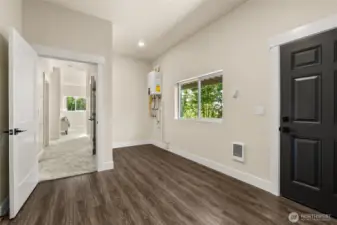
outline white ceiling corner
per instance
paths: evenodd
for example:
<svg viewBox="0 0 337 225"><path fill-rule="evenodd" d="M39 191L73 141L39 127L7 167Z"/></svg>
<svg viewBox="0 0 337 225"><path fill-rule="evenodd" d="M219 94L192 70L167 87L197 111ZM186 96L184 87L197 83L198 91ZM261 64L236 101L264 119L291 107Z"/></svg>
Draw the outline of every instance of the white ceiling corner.
<svg viewBox="0 0 337 225"><path fill-rule="evenodd" d="M68 8L111 21L113 24L113 34L114 52L139 58L153 60L170 48L197 31L247 0L70 0L44 0L56 3ZM137 44L139 40L144 40L147 45L143 48L139 48Z"/></svg>

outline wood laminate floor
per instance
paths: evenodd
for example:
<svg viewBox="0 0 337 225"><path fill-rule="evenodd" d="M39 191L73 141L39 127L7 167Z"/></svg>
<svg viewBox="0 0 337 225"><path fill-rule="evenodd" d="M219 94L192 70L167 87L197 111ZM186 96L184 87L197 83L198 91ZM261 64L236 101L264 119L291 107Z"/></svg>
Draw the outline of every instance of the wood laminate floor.
<svg viewBox="0 0 337 225"><path fill-rule="evenodd" d="M194 225L237 224L260 225L269 224L290 224L288 220L288 214L294 211L301 213L317 213L312 210L286 199L274 196L266 192L209 169L151 145L138 146L118 149L114 150L115 170L89 174L63 179L40 183L16 218L11 221L3 220L0 225L14 224L19 225L111 225L127 224L152 225L180 225L188 224ZM301 221L297 224L337 224L335 219L325 222Z"/></svg>

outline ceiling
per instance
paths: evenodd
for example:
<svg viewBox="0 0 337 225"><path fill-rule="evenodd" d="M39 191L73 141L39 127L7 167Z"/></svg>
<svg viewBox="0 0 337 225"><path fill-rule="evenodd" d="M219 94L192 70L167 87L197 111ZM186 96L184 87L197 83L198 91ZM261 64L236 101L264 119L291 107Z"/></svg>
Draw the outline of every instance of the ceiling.
<svg viewBox="0 0 337 225"><path fill-rule="evenodd" d="M39 58L39 61L41 69L45 72L50 73L53 69L55 67L60 68L62 76L63 82L64 84L69 85L82 86L86 86L86 84L87 74L94 75L96 75L96 66L95 66L91 64L62 60L49 58Z"/></svg>
<svg viewBox="0 0 337 225"><path fill-rule="evenodd" d="M139 58L147 59L151 60L155 59L173 46L202 28L247 0L44 0L59 4L68 8L111 21L113 24L113 34L114 52ZM145 41L145 47L139 49L138 44L139 39Z"/></svg>

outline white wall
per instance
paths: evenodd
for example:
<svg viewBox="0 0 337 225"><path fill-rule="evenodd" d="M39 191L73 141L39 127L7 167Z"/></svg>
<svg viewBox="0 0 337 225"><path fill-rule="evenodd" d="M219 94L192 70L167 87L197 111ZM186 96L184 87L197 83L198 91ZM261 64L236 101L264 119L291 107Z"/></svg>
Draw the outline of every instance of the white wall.
<svg viewBox="0 0 337 225"><path fill-rule="evenodd" d="M56 67L60 69L61 78L60 97L60 117L67 116L71 124L71 128L82 128L84 133L86 130L88 117L85 112L66 112L65 97L68 96L79 96L86 97L86 88L87 74L93 74L96 70L96 66L92 65L81 64L73 62L46 58L39 58L38 71L38 90L40 91L39 96L39 110L40 114L39 123L40 123L39 128L39 153L43 147L43 135L44 137L43 128L43 78L42 74L45 73L46 75L46 80L49 82L53 81L50 78L53 67ZM58 115L54 113L55 118L49 118L55 122ZM53 95L49 97L54 98ZM54 139L60 137L53 137ZM55 129L52 126L51 129ZM89 98L87 102L88 104ZM52 87L53 90L53 84Z"/></svg>
<svg viewBox="0 0 337 225"><path fill-rule="evenodd" d="M50 76L49 89L49 134L50 140L55 140L60 138L60 119L61 97L61 72L60 68L55 67L52 72Z"/></svg>
<svg viewBox="0 0 337 225"><path fill-rule="evenodd" d="M87 122L87 118L86 111L76 112L68 111L64 110L61 114L62 116L66 116L69 120L71 125L71 128L75 128L79 129L80 128L84 130L82 131L85 131ZM86 86L85 86L63 85L62 92L62 96L63 104L60 109L65 109L66 105L64 104L65 102L65 97L70 96L77 96L86 98ZM89 99L87 99L88 103Z"/></svg>
<svg viewBox="0 0 337 225"><path fill-rule="evenodd" d="M114 147L122 146L127 143L140 143L150 139L151 125L151 121L148 115L148 106L147 83L147 75L151 69L150 63L143 61L117 55L114 55L113 74L113 139Z"/></svg>
<svg viewBox="0 0 337 225"><path fill-rule="evenodd" d="M105 109L103 117L108 117L107 128L102 134L103 145L106 150L104 157L105 162L111 162L112 158L112 148L111 144L112 136L112 52L112 22L104 20L78 12L70 10L54 4L40 0L25 0L23 3L23 34L29 43L59 48L82 53L104 56L106 61L104 68L104 76L99 79L103 86L103 94L105 105Z"/></svg>
<svg viewBox="0 0 337 225"><path fill-rule="evenodd" d="M86 124L87 118L86 111L82 111L80 112L62 112L62 116L66 116L68 119L70 123L70 129L75 129L83 131L83 134L87 133L86 132Z"/></svg>
<svg viewBox="0 0 337 225"><path fill-rule="evenodd" d="M0 131L6 130L9 128L8 125L8 44L7 40L8 34L5 30L5 27L11 26L16 28L21 33L22 9L22 0L0 0L0 103L1 107L0 114ZM0 135L0 209L2 205L9 193L9 189L8 155L8 135ZM1 217L1 211L0 214Z"/></svg>
<svg viewBox="0 0 337 225"><path fill-rule="evenodd" d="M0 3L0 27L1 35L7 37L8 35L6 31L5 32L6 27L13 27L19 31L21 34L22 26L22 0L1 0Z"/></svg>
<svg viewBox="0 0 337 225"><path fill-rule="evenodd" d="M71 67L68 65L67 64L67 61L60 61L62 62L61 67L62 71L63 83L65 85L80 86L84 87L86 86L87 74L89 73L89 69L92 67L88 65L88 66L85 67L80 69L75 66L71 66ZM72 62L68 62L70 65L71 63ZM77 65L74 63L73 63L73 64ZM90 68L85 68L88 67Z"/></svg>
<svg viewBox="0 0 337 225"><path fill-rule="evenodd" d="M191 155L204 159L210 164L215 165L214 162L225 171L240 178L248 178L252 183L261 181L268 185L271 178L270 171L270 128L271 120L268 113L270 109L271 79L269 59L268 39L278 34L299 26L319 19L337 13L337 1L327 0L320 1L316 0L291 0L277 1L251 0L239 7L228 15L213 23L182 43L172 49L155 62L161 66L163 73L163 98L165 106L164 115L164 136L173 151L178 150L186 151ZM177 81L220 69L224 69L224 119L222 124L210 123L200 123L193 121L180 121L174 119L174 86ZM231 155L231 141L238 141L246 143L246 160L244 164L233 161ZM266 116L253 115L255 106L266 106ZM153 139L160 141L160 130L153 127ZM236 89L240 90L238 99L231 98L231 92Z"/></svg>
<svg viewBox="0 0 337 225"><path fill-rule="evenodd" d="M62 92L62 96L77 96L86 97L86 86L81 86L69 84L63 84Z"/></svg>
<svg viewBox="0 0 337 225"><path fill-rule="evenodd" d="M71 128L80 129L86 133L86 128L88 119L86 111L76 112L66 111L65 97L70 96L82 97L86 98L86 86L87 76L90 72L86 70L80 70L75 67L61 66L62 76L62 91L61 96L62 100L61 111L61 116L65 116L70 120ZM90 101L87 99L87 103Z"/></svg>
<svg viewBox="0 0 337 225"><path fill-rule="evenodd" d="M44 104L44 86L43 86L45 81L51 82L50 81L50 75L52 72L53 68L50 64L48 60L44 58L39 58L37 72L37 85L38 85L37 89L38 93L37 92L38 98L38 108L39 124L38 129L39 127L38 144L38 155L43 150L44 138ZM45 75L45 80L44 82L43 75L44 73ZM49 141L49 136L47 136L48 138Z"/></svg>

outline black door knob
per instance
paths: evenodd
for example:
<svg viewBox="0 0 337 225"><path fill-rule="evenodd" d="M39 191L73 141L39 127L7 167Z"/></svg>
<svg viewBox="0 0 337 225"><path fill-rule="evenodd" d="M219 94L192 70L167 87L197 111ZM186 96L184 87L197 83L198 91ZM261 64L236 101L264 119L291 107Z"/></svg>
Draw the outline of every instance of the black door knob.
<svg viewBox="0 0 337 225"><path fill-rule="evenodd" d="M18 128L15 128L14 131L14 135L18 134L19 133L25 132L27 130L22 130Z"/></svg>
<svg viewBox="0 0 337 225"><path fill-rule="evenodd" d="M290 128L288 127L279 127L279 131L283 133L289 133L290 132Z"/></svg>
<svg viewBox="0 0 337 225"><path fill-rule="evenodd" d="M282 116L282 122L289 122L289 120L290 120L288 116L284 116L283 118Z"/></svg>
<svg viewBox="0 0 337 225"><path fill-rule="evenodd" d="M3 131L3 133L8 133L9 135L13 135L13 129L11 129Z"/></svg>

